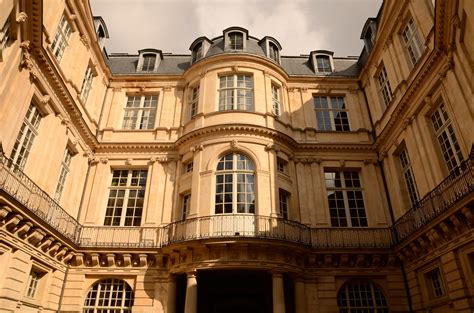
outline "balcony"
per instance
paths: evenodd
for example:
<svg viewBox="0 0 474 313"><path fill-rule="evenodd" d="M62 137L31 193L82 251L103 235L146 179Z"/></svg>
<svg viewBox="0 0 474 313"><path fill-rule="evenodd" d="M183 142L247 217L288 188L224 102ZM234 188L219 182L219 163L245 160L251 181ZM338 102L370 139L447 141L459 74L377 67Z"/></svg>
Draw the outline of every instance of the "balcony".
<svg viewBox="0 0 474 313"><path fill-rule="evenodd" d="M27 209L24 214L33 218L38 224L45 223L42 227L49 227L79 247L130 248L158 248L181 242L204 239L219 238L235 239L240 238L270 239L296 243L305 246L315 248L389 248L407 237L447 210L458 201L467 195L471 194L474 188L473 167L473 152L470 157L457 167L447 178L397 221L392 228L312 228L297 222L274 217L243 214L205 216L172 223L158 227L121 227L83 226L63 209L3 154L0 154L0 188ZM397 233L397 239L391 234Z"/></svg>
<svg viewBox="0 0 474 313"><path fill-rule="evenodd" d="M474 150L471 150L470 156L454 169L451 172L440 184L425 196L413 207L395 222L393 226L395 232L397 236L397 241L400 242L449 209L456 203L465 197L471 194L474 190L474 179L473 174Z"/></svg>

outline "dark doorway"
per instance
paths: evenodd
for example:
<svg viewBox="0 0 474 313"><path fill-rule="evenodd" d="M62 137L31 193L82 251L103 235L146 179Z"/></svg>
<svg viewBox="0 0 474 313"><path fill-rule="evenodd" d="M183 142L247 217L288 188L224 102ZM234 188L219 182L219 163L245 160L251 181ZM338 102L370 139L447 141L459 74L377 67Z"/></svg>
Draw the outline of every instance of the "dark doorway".
<svg viewBox="0 0 474 313"><path fill-rule="evenodd" d="M268 272L253 271L249 270L245 271L241 270L220 270L216 271L200 271L198 274L198 313L272 313L272 285L271 276Z"/></svg>

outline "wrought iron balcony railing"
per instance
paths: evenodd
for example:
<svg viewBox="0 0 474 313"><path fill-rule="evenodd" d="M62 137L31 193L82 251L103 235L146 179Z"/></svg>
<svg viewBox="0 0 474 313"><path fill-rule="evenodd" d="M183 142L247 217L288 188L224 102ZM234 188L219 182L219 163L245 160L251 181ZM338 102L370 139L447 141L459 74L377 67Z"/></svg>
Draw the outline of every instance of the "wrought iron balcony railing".
<svg viewBox="0 0 474 313"><path fill-rule="evenodd" d="M400 242L448 209L455 203L467 195L471 194L474 190L474 178L473 176L474 154L473 150L468 158L461 163L461 164L451 171L450 175L445 178L440 184L425 196L414 206L394 223L393 228L397 235L397 241Z"/></svg>
<svg viewBox="0 0 474 313"><path fill-rule="evenodd" d="M70 215L54 200L44 191L31 180L23 171L0 151L0 188L4 190L28 209L32 213L55 229L61 234L75 243L80 230L80 225L75 218Z"/></svg>
<svg viewBox="0 0 474 313"><path fill-rule="evenodd" d="M312 228L297 222L274 217L242 214L205 216L172 223L159 227L124 227L82 226L64 210L5 156L0 152L0 188L4 190L40 219L52 227L72 242L83 247L158 248L175 243L193 240L213 238L236 238L247 237L288 241L316 248L388 248L405 238L450 207L453 203L473 191L472 155L452 172L446 179L396 222L392 228ZM391 235L396 232L397 239Z"/></svg>

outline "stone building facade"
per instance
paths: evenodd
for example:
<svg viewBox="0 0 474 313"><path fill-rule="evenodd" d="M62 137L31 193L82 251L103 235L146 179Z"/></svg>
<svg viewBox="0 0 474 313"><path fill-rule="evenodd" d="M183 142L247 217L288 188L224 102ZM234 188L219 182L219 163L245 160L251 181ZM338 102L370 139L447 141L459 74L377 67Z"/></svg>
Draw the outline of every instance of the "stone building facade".
<svg viewBox="0 0 474 313"><path fill-rule="evenodd" d="M88 0L5 0L0 3L0 265L0 312L157 312L176 313L253 312L264 313L357 312L472 312L474 291L473 197L473 137L474 3L470 0L385 0L376 18L369 18L360 33L365 46L359 57L338 57L328 50L315 50L306 55L284 57L280 43L274 37L254 38L246 28L229 27L217 38L198 37L190 46L190 55L168 54L154 48L141 49L136 55L107 53L104 44L109 35L104 19L93 16Z"/></svg>

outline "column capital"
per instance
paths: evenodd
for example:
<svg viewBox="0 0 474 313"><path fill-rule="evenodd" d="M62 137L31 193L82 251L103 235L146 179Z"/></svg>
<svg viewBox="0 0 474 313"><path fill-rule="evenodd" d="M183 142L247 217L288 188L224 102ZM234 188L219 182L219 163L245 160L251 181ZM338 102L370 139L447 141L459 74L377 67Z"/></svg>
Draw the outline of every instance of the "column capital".
<svg viewBox="0 0 474 313"><path fill-rule="evenodd" d="M195 278L197 275L197 270L195 269L191 270L186 272L187 278Z"/></svg>

